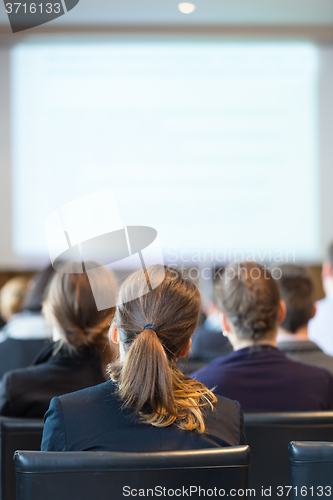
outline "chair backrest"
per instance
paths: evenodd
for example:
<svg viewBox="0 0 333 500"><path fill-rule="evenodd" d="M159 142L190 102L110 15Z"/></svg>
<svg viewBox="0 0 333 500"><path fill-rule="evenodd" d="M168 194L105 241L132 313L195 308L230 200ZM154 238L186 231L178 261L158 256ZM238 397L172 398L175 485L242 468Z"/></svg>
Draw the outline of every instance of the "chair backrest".
<svg viewBox="0 0 333 500"><path fill-rule="evenodd" d="M297 442L293 441L289 445L290 473L290 485L292 488L290 492L290 499L294 499L302 497L320 498L331 497L333 494L333 442Z"/></svg>
<svg viewBox="0 0 333 500"><path fill-rule="evenodd" d="M333 412L303 412L299 413L261 413L245 415L245 423L247 442L251 450L252 463L249 480L250 488L255 488L258 492L262 487L267 488L272 487L272 493L271 500L281 498L277 493L277 487L283 485L289 485L289 469L288 446L291 441L333 441Z"/></svg>
<svg viewBox="0 0 333 500"><path fill-rule="evenodd" d="M146 496L171 496L173 491L175 496L184 496L199 497L199 486L203 497L203 490L214 489L225 489L228 494L230 489L246 489L248 485L248 472L250 460L249 446L234 447L204 450L144 453L96 452L16 452L14 458L16 472L17 500L85 500L109 498L113 500L123 500L127 496L141 496L139 490L143 491Z"/></svg>
<svg viewBox="0 0 333 500"><path fill-rule="evenodd" d="M35 419L28 419L4 417L0 417L0 500L15 500L15 470L13 460L14 453L17 449L28 450L39 450L41 442L43 429L43 420Z"/></svg>

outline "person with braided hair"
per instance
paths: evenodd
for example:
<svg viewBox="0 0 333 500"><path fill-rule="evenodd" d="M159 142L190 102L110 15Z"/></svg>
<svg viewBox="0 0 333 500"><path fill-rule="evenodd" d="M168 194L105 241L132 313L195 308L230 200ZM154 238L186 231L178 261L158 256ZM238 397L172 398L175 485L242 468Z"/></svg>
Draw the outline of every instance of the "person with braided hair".
<svg viewBox="0 0 333 500"><path fill-rule="evenodd" d="M47 410L53 397L103 383L108 377L106 369L108 365L118 354L117 346L111 346L108 339L109 326L113 319L115 307L99 311L96 306L87 273L78 273L74 264L66 263L52 278L43 307L44 314L53 331L53 340L39 353L32 366L7 372L3 378L0 390L0 414L4 416L36 418L42 418ZM113 294L115 299L117 291L117 283L113 273L106 268L100 268L104 271L99 273L99 280L94 289L100 294ZM89 263L92 268L94 263Z"/></svg>
<svg viewBox="0 0 333 500"><path fill-rule="evenodd" d="M178 271L160 265L156 265L130 275L119 290L118 303L110 334L112 344L119 346L119 359L108 368L110 380L100 385L70 394L54 398L46 415L41 450L46 451L120 451L135 452L202 449L245 444L243 413L239 403L215 395L202 384L183 374L177 367L177 358L186 356L191 344L191 337L197 326L201 301L198 289L189 279L184 279ZM148 287L146 283L160 283L155 287Z"/></svg>
<svg viewBox="0 0 333 500"><path fill-rule="evenodd" d="M231 263L226 269L215 291L222 318L222 329L235 351L227 356L217 358L198 371L191 374L192 378L214 389L214 393L238 400L246 412L295 411L316 411L333 409L333 378L329 372L321 368L306 365L287 358L284 353L278 350L276 340L278 325L284 321L286 310L285 304L280 298L277 281L266 267L254 262Z"/></svg>

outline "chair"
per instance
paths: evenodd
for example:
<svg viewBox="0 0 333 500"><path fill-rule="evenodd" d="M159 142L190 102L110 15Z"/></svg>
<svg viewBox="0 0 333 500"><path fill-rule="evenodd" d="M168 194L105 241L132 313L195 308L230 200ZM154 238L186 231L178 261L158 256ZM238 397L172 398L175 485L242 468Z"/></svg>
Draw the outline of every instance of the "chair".
<svg viewBox="0 0 333 500"><path fill-rule="evenodd" d="M297 442L293 441L289 445L290 473L290 486L292 486L290 493L290 499L294 499L302 497L320 498L331 497L333 493L333 442Z"/></svg>
<svg viewBox="0 0 333 500"><path fill-rule="evenodd" d="M144 490L145 494L154 497L153 493L160 492L162 497L172 490L175 496L188 496L182 492L186 489L189 497L199 498L199 486L203 489L225 489L227 493L232 488L238 490L247 488L250 453L248 445L236 447L187 451L139 453L105 452L16 452L14 457L17 485L17 500L86 500L107 498L111 500L124 500L125 497L140 496L139 490Z"/></svg>
<svg viewBox="0 0 333 500"><path fill-rule="evenodd" d="M289 485L289 471L288 446L291 441L333 441L333 411L325 412L273 413L245 414L245 425L247 442L250 447L252 460L249 482L251 488L255 488L258 494L262 486L266 489L271 487L271 499L282 499L277 493L277 486Z"/></svg>
<svg viewBox="0 0 333 500"><path fill-rule="evenodd" d="M39 450L43 431L43 420L5 417L0 417L0 500L15 500L15 470L13 460L14 453L17 449L30 450Z"/></svg>

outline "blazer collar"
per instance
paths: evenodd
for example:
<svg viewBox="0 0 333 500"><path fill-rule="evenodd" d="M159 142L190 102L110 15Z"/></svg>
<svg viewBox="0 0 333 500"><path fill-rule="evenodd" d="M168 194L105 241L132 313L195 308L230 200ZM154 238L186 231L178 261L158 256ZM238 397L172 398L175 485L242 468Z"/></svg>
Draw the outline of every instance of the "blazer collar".
<svg viewBox="0 0 333 500"><path fill-rule="evenodd" d="M278 345L278 349L286 353L297 352L301 352L299 351L306 352L323 352L317 344L309 340L300 340L298 341L289 341L279 342Z"/></svg>

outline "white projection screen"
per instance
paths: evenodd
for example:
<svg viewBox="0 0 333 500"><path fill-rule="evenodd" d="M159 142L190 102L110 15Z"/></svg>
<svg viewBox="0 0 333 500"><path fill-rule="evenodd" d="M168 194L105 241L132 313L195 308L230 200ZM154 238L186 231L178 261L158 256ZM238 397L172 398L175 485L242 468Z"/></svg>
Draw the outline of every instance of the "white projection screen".
<svg viewBox="0 0 333 500"><path fill-rule="evenodd" d="M135 41L128 40L90 43L39 43L21 44L12 49L11 60L13 249L18 256L46 256L45 221L49 214L66 203L104 189L113 189L123 224L152 226L158 232L167 262L209 259L218 261L236 250L265 261L275 253L292 253L297 260L315 260L319 255L318 104L318 49L310 43L237 43L214 41L149 40Z"/></svg>

